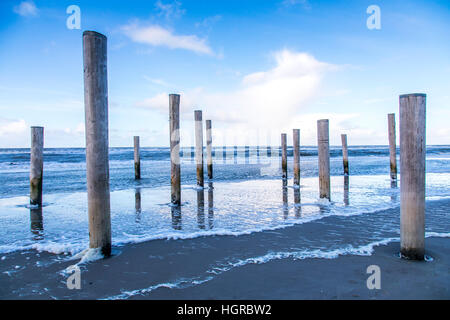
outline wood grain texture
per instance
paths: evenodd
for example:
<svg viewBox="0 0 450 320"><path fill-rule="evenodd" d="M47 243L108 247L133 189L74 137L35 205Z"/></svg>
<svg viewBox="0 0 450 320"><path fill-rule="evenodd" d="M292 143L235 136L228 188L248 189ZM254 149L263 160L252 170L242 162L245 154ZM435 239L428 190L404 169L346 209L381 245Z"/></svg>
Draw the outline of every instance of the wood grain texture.
<svg viewBox="0 0 450 320"><path fill-rule="evenodd" d="M195 123L195 142L196 144L195 153L197 173L197 186L204 187L204 179L203 144L203 129L202 112L203 111L199 110L194 111Z"/></svg>
<svg viewBox="0 0 450 320"><path fill-rule="evenodd" d="M105 257L111 254L111 230L110 207L109 162L108 117L107 59L107 40L104 35L91 31L85 31L83 35L84 84L86 143L86 165L88 200L90 248L100 248Z"/></svg>
<svg viewBox="0 0 450 320"><path fill-rule="evenodd" d="M320 198L326 198L331 200L330 183L330 164L329 141L329 119L323 119L317 121L318 145L318 153L319 175L319 186Z"/></svg>
<svg viewBox="0 0 450 320"><path fill-rule="evenodd" d="M31 127L31 138L30 161L30 204L33 205L42 206L42 193L43 171L43 160L44 138L44 127Z"/></svg>
<svg viewBox="0 0 450 320"><path fill-rule="evenodd" d="M293 165L294 185L300 186L300 130L298 129L293 129Z"/></svg>
<svg viewBox="0 0 450 320"><path fill-rule="evenodd" d="M400 231L401 235L401 252L404 257L417 260L423 260L425 248L425 190L426 136L426 94L410 94L408 95L401 95L399 100L400 116L400 183L401 205Z"/></svg>
<svg viewBox="0 0 450 320"><path fill-rule="evenodd" d="M180 95L176 94L169 94L169 109L170 143L171 167L171 203L178 206L181 205L181 196L180 173L180 144L179 121L179 117Z"/></svg>
<svg viewBox="0 0 450 320"><path fill-rule="evenodd" d="M389 115L388 113L388 130L389 142L390 164L390 173L391 179L397 179L397 171L396 149L396 132L395 115L394 113L390 113Z"/></svg>

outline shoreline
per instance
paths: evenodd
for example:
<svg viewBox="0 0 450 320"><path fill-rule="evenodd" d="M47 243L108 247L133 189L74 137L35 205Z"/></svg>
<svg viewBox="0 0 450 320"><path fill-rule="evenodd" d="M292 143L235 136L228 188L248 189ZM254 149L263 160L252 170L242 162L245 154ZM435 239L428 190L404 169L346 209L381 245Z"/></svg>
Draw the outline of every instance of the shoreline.
<svg viewBox="0 0 450 320"><path fill-rule="evenodd" d="M172 300L185 299L200 300L209 299L269 299L273 300L310 299L450 299L449 285L450 277L448 270L450 263L450 238L431 237L426 239L426 254L431 256L434 260L427 262L410 261L398 258L399 242L395 241L375 247L372 255L341 255L336 258L308 258L302 259L282 258L260 263L256 261L209 276L198 277L199 265L209 266L210 260L216 258L208 256L213 252L217 253L229 246L235 247L241 242L255 241L259 239L243 239L231 236L219 236L182 240L159 240L130 245L123 248L115 249L116 255L110 258L94 261L80 266L82 275L81 290L68 290L63 270L77 262L67 260L67 256L58 256L48 253L22 252L13 254L2 262L0 299L168 299ZM366 272L369 265L378 265L381 270L381 290L367 290L366 281L369 276ZM169 251L173 250L173 256L167 261L161 257ZM174 247L183 247L187 254L178 254ZM7 267L14 269L9 275L4 274L3 270ZM20 270L14 271L15 264L26 267ZM203 248L198 248L200 241Z"/></svg>

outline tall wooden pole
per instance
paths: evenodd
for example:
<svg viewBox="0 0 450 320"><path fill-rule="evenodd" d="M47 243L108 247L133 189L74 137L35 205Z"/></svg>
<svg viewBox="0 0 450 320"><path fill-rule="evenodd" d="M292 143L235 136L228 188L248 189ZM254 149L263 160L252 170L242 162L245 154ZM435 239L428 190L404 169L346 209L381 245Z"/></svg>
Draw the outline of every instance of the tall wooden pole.
<svg viewBox="0 0 450 320"><path fill-rule="evenodd" d="M424 260L425 242L425 186L426 138L426 94L407 94L400 96L399 100L400 118L400 171L401 215L400 231L401 235L401 252L402 256L410 259L420 260Z"/></svg>
<svg viewBox="0 0 450 320"><path fill-rule="evenodd" d="M343 163L344 175L348 175L349 173L348 155L347 136L346 134L341 134L342 148L343 159Z"/></svg>
<svg viewBox="0 0 450 320"><path fill-rule="evenodd" d="M281 139L282 157L281 161L282 171L282 179L287 179L288 176L287 171L287 135L284 133L282 133L281 135Z"/></svg>
<svg viewBox="0 0 450 320"><path fill-rule="evenodd" d="M141 178L140 158L140 141L139 136L134 136L134 159L135 175L135 179L137 180Z"/></svg>
<svg viewBox="0 0 450 320"><path fill-rule="evenodd" d="M299 186L300 184L300 130L298 129L293 129L293 157L294 165L293 163L294 177L294 185Z"/></svg>
<svg viewBox="0 0 450 320"><path fill-rule="evenodd" d="M206 134L207 144L206 148L207 156L207 167L208 179L213 179L213 172L212 143L212 127L211 120L206 120Z"/></svg>
<svg viewBox="0 0 450 320"><path fill-rule="evenodd" d="M104 256L109 256L111 252L111 232L110 209L109 164L108 117L107 59L107 38L102 34L92 31L84 31L83 36L84 84L86 143L86 167L88 198L89 226L90 248L100 248Z"/></svg>
<svg viewBox="0 0 450 320"><path fill-rule="evenodd" d="M176 94L169 94L169 111L170 133L170 143L171 165L171 203L177 206L181 205L181 196L180 173L180 157L179 153L180 147L179 117L180 95Z"/></svg>
<svg viewBox="0 0 450 320"><path fill-rule="evenodd" d="M323 119L317 121L318 143L318 151L319 173L319 184L320 198L326 198L331 201L330 192L330 164L329 141L329 119Z"/></svg>
<svg viewBox="0 0 450 320"><path fill-rule="evenodd" d="M31 138L30 161L30 204L35 206L42 207L42 193L43 171L43 159L44 137L44 127L31 127Z"/></svg>
<svg viewBox="0 0 450 320"><path fill-rule="evenodd" d="M196 146L195 153L196 157L197 175L197 185L200 187L204 187L204 174L203 151L203 132L202 111L200 110L194 111L195 119L195 138Z"/></svg>
<svg viewBox="0 0 450 320"><path fill-rule="evenodd" d="M397 170L396 149L396 134L395 115L394 113L390 113L389 115L388 113L388 129L389 141L390 163L390 173L391 179L396 180L397 178Z"/></svg>

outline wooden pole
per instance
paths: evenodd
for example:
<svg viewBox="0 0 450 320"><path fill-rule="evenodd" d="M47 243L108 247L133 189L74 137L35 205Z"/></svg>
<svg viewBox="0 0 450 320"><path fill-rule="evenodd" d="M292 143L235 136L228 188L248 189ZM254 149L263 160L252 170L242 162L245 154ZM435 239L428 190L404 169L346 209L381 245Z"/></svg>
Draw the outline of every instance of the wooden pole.
<svg viewBox="0 0 450 320"><path fill-rule="evenodd" d="M319 173L319 184L320 198L326 198L331 201L330 192L330 164L329 141L329 119L322 119L317 121L318 141L318 151Z"/></svg>
<svg viewBox="0 0 450 320"><path fill-rule="evenodd" d="M281 139L282 157L282 179L287 179L288 174L287 173L287 135L284 133L282 133L281 135Z"/></svg>
<svg viewBox="0 0 450 320"><path fill-rule="evenodd" d="M392 113L388 114L388 127L389 141L390 163L390 173L391 179L396 180L397 178L397 171L396 150L396 132L395 117L395 113Z"/></svg>
<svg viewBox="0 0 450 320"><path fill-rule="evenodd" d="M141 178L140 159L140 141L139 136L134 136L134 159L135 175L135 179L137 180Z"/></svg>
<svg viewBox="0 0 450 320"><path fill-rule="evenodd" d="M179 115L180 95L176 94L169 94L169 109L170 131L170 141L171 163L171 203L177 206L181 205L181 197L180 174L180 158L179 154L180 144L179 121Z"/></svg>
<svg viewBox="0 0 450 320"><path fill-rule="evenodd" d="M111 232L110 209L109 164L108 119L108 100L107 77L107 38L102 34L92 31L84 31L83 36L84 84L86 143L86 167L88 198L89 224L90 248L100 248L104 256L109 256L111 252Z"/></svg>
<svg viewBox="0 0 450 320"><path fill-rule="evenodd" d="M204 174L203 151L203 132L202 111L197 109L194 113L195 117L195 138L196 146L195 153L196 157L197 175L197 185L200 187L204 187Z"/></svg>
<svg viewBox="0 0 450 320"><path fill-rule="evenodd" d="M346 175L344 177L344 203L347 207L349 204L349 177L350 176Z"/></svg>
<svg viewBox="0 0 450 320"><path fill-rule="evenodd" d="M206 148L207 156L207 169L208 179L213 179L213 169L212 150L212 131L211 120L206 120L206 134L207 144Z"/></svg>
<svg viewBox="0 0 450 320"><path fill-rule="evenodd" d="M247 145L245 145L245 150L244 148L245 152L244 150L245 154L245 163L248 164L249 162L249 146Z"/></svg>
<svg viewBox="0 0 450 320"><path fill-rule="evenodd" d="M300 130L298 129L293 129L293 157L294 165L293 163L294 179L294 185L299 186L300 184Z"/></svg>
<svg viewBox="0 0 450 320"><path fill-rule="evenodd" d="M347 136L346 134L341 134L342 147L343 161L344 175L348 175L349 174L348 155Z"/></svg>
<svg viewBox="0 0 450 320"><path fill-rule="evenodd" d="M426 151L426 94L407 94L400 96L399 102L400 116L400 171L401 215L400 231L401 235L401 253L403 257L416 260L423 260L425 248L425 173Z"/></svg>
<svg viewBox="0 0 450 320"><path fill-rule="evenodd" d="M43 162L44 128L42 127L31 127L31 138L30 161L30 205L41 207L42 205L42 193L43 171Z"/></svg>

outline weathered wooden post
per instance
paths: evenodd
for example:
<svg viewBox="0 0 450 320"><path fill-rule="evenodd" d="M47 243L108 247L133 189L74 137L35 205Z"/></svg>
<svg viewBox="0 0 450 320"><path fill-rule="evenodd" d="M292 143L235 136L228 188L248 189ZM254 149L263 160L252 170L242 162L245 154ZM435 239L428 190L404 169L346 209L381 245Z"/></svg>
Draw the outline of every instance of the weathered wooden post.
<svg viewBox="0 0 450 320"><path fill-rule="evenodd" d="M223 163L226 163L227 159L227 146L225 145L225 141L224 144L222 147L222 151Z"/></svg>
<svg viewBox="0 0 450 320"><path fill-rule="evenodd" d="M244 150L245 154L245 163L248 164L249 162L249 146L247 145L246 144Z"/></svg>
<svg viewBox="0 0 450 320"><path fill-rule="evenodd" d="M403 257L416 260L423 260L425 248L425 174L426 152L426 94L407 94L400 96L399 100L400 118L400 165L401 221L400 225L401 241L401 253Z"/></svg>
<svg viewBox="0 0 450 320"><path fill-rule="evenodd" d="M135 179L137 180L141 178L140 159L140 145L139 136L134 136L134 159L135 175Z"/></svg>
<svg viewBox="0 0 450 320"><path fill-rule="evenodd" d="M287 179L288 176L287 171L287 135L284 133L282 133L281 135L281 139L282 157L281 161L282 171L282 179Z"/></svg>
<svg viewBox="0 0 450 320"><path fill-rule="evenodd" d="M30 160L30 204L35 206L42 207L42 193L43 171L43 163L44 127L37 127L33 126L31 129L31 137Z"/></svg>
<svg viewBox="0 0 450 320"><path fill-rule="evenodd" d="M392 113L388 114L388 127L389 141L390 163L390 173L391 179L396 180L397 178L397 170L396 149L396 132L395 117L395 113Z"/></svg>
<svg viewBox="0 0 450 320"><path fill-rule="evenodd" d="M180 147L179 117L180 95L176 94L169 94L169 109L170 131L170 142L171 164L171 203L178 206L181 205L181 197L180 174L180 157L179 153Z"/></svg>
<svg viewBox="0 0 450 320"><path fill-rule="evenodd" d="M203 132L202 111L200 110L194 111L195 119L195 139L196 147L195 151L197 171L197 186L204 187L204 174L203 151Z"/></svg>
<svg viewBox="0 0 450 320"><path fill-rule="evenodd" d="M346 134L341 134L342 147L343 161L344 175L348 175L349 174L348 155L347 136Z"/></svg>
<svg viewBox="0 0 450 320"><path fill-rule="evenodd" d="M293 129L293 157L294 165L293 163L294 179L294 185L299 186L300 184L300 130L298 129Z"/></svg>
<svg viewBox="0 0 450 320"><path fill-rule="evenodd" d="M207 156L207 169L208 179L213 179L213 169L212 150L212 131L211 120L206 120L206 134L207 144L206 148Z"/></svg>
<svg viewBox="0 0 450 320"><path fill-rule="evenodd" d="M88 199L89 225L90 248L100 248L104 256L109 256L111 252L111 236L110 203L109 173L108 108L107 67L107 38L102 34L92 31L84 31L83 36L84 84L85 110L86 152L86 168Z"/></svg>
<svg viewBox="0 0 450 320"><path fill-rule="evenodd" d="M331 201L330 192L330 164L329 141L329 119L322 119L317 121L318 143L318 151L319 173L319 184L320 198L326 198Z"/></svg>

